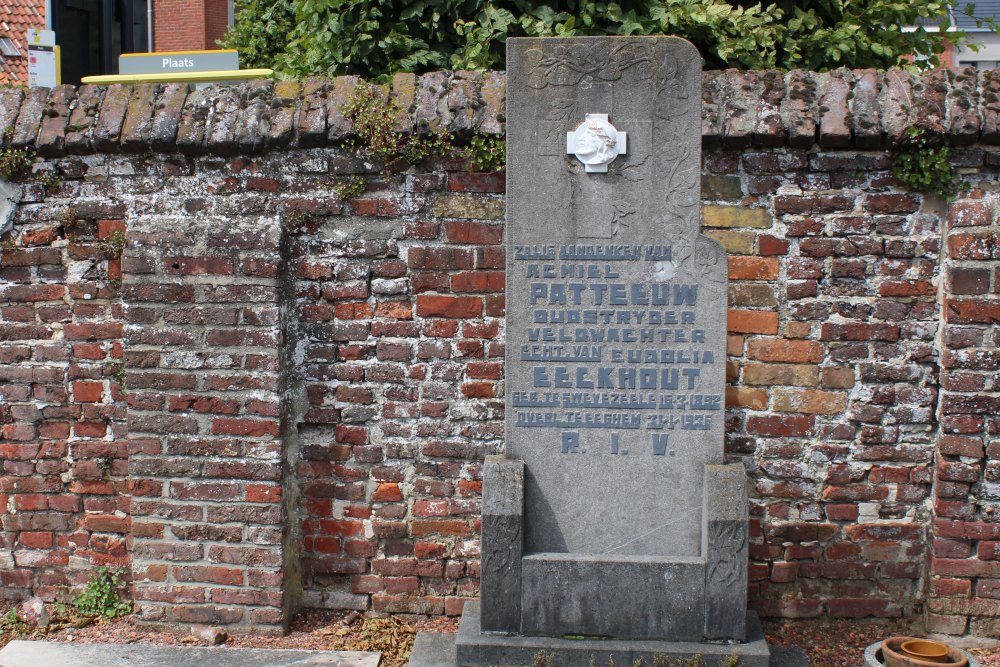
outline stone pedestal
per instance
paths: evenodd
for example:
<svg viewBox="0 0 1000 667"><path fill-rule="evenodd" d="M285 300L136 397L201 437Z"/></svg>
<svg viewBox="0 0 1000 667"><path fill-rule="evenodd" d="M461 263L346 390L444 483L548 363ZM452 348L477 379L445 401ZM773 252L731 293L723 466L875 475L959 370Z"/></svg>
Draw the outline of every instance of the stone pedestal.
<svg viewBox="0 0 1000 667"><path fill-rule="evenodd" d="M654 657L665 656L675 664L679 660L700 656L704 667L720 667L737 656L740 667L769 667L770 652L756 614L750 612L745 615L746 640L739 643L680 642L591 638L538 637L483 632L480 626L480 604L467 602L456 641L456 663L461 667L481 667L501 665L532 665L538 653L552 654L556 667L585 667L591 664L601 667L612 665L630 667L643 658L647 667L653 664Z"/></svg>

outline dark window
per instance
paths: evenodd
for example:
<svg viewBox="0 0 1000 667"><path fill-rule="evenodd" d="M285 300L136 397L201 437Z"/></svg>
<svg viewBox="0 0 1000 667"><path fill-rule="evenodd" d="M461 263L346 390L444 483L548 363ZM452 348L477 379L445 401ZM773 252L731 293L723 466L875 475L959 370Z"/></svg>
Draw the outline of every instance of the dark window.
<svg viewBox="0 0 1000 667"><path fill-rule="evenodd" d="M99 74L118 74L118 57L123 53L142 52L147 51L147 18L145 0L52 0L52 22L61 50L62 83L79 84L82 77Z"/></svg>

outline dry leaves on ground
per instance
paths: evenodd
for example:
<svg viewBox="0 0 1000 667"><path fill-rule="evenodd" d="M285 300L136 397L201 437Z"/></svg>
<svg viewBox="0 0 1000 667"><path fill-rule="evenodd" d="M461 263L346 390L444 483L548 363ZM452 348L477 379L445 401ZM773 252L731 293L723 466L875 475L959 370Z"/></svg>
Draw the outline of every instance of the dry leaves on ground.
<svg viewBox="0 0 1000 667"><path fill-rule="evenodd" d="M361 615L357 612L324 610L306 610L292 620L288 635L281 637L233 635L225 646L244 648L279 648L286 649L378 651L383 653L383 667L405 667L417 632L457 632L457 618ZM861 664L863 651L868 645L897 634L923 634L911 623L902 622L841 620L834 621L799 620L795 621L765 621L764 628L769 642L778 645L798 645L808 653L811 667L856 667ZM24 628L19 632L9 632L0 624L0 647L17 638L83 643L139 643L163 645L208 645L183 633L156 632L136 627L132 616L106 622L99 620L83 627L74 627L90 620L64 618L57 613L52 615L58 628L53 627L44 633ZM973 651L984 667L1000 667L1000 649ZM0 609L1 618L8 609Z"/></svg>

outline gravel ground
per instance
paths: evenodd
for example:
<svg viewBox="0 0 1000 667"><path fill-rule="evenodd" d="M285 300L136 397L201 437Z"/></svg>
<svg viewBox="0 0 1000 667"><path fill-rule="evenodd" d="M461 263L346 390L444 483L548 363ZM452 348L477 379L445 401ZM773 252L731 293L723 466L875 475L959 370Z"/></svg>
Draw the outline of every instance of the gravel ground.
<svg viewBox="0 0 1000 667"><path fill-rule="evenodd" d="M402 667L406 664L415 633L421 631L457 633L458 618L374 617L345 611L307 610L293 618L289 634L283 637L236 635L227 640L226 646L239 647L326 650L366 650L383 652L383 667ZM772 644L802 646L810 657L810 667L858 667L864 648L872 643L893 635L905 634L920 635L912 624L854 621L768 621L764 623L765 634ZM79 628L67 628L45 634L37 632L18 636L0 631L0 647L15 638L84 643L143 643L159 645L207 645L207 643L189 635L147 631L136 628L131 616L112 621L105 621ZM1000 649L973 651L985 667L1000 667ZM0 609L0 618L8 609Z"/></svg>

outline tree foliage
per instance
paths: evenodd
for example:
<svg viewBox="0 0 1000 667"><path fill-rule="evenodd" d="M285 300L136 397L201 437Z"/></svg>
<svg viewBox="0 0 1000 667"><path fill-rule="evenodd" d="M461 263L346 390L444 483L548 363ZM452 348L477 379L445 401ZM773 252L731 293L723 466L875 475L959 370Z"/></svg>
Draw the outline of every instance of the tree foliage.
<svg viewBox="0 0 1000 667"><path fill-rule="evenodd" d="M237 21L222 43L226 47L239 49L244 67L273 67L282 76L357 74L372 79L398 72L421 72L439 69L504 69L504 43L508 36L555 36L671 34L687 38L699 48L708 68L734 67L826 70L842 66L886 68L899 64L906 54L914 54L937 66L948 24L948 6L946 2L902 0L778 0L772 1L724 0L547 0L550 4L524 0L238 0ZM942 31L902 30L913 25L941 26ZM962 43L965 34L953 32L947 34L952 43Z"/></svg>

